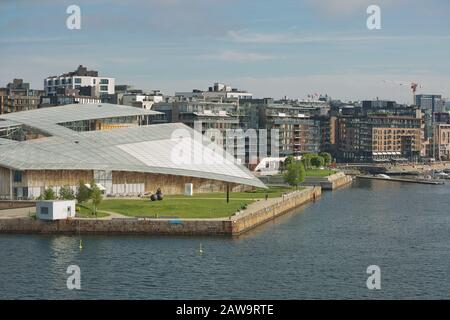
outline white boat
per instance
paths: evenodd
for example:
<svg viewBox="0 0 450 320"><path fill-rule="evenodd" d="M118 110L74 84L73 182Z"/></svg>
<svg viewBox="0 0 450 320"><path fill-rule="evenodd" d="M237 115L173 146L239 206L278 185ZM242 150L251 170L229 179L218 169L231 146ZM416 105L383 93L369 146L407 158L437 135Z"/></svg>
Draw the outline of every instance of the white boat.
<svg viewBox="0 0 450 320"><path fill-rule="evenodd" d="M391 179L391 177L385 174L378 174L375 176L386 179Z"/></svg>

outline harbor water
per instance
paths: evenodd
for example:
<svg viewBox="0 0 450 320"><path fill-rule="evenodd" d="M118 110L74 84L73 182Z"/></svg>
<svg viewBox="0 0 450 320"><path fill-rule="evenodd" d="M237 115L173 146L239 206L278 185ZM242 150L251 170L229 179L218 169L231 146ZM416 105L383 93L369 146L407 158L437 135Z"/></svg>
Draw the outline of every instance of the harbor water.
<svg viewBox="0 0 450 320"><path fill-rule="evenodd" d="M237 238L219 237L89 236L82 236L83 247L80 251L80 238L76 236L32 235L0 235L0 298L7 299L272 299L356 299L360 298L379 299L419 299L450 298L450 185L427 185L371 180L358 180L348 187L332 192L324 192L321 198ZM367 268L372 265L379 266L381 271L381 290L369 290L366 285ZM81 273L81 290L68 290L66 283L69 276L66 272L70 265L79 266Z"/></svg>

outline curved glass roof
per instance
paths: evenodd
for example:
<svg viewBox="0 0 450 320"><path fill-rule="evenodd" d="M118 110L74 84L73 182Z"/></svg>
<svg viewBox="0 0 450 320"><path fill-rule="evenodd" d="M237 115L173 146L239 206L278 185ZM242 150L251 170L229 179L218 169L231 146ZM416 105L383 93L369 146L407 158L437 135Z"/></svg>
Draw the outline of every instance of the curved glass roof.
<svg viewBox="0 0 450 320"><path fill-rule="evenodd" d="M52 134L52 137L0 145L0 166L21 170L103 170L144 172L186 176L217 180L260 187L266 186L244 167L235 163L234 158L217 145L211 145L204 141L201 135L183 124L175 123L112 129L103 131L75 132L56 124L62 122L135 115L158 114L154 111L110 104L94 105L72 105L28 111L5 115L0 117L17 123L31 126Z"/></svg>

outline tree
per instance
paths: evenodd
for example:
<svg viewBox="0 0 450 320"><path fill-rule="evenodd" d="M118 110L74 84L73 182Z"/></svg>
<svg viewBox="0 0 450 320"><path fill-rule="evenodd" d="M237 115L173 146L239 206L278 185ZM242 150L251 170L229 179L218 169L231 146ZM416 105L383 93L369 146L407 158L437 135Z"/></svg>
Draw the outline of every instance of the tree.
<svg viewBox="0 0 450 320"><path fill-rule="evenodd" d="M286 158L283 163L283 170L287 170L288 166L292 163L296 161L294 157L294 156L291 155L291 156L286 157Z"/></svg>
<svg viewBox="0 0 450 320"><path fill-rule="evenodd" d="M311 159L318 155L314 154L307 154L309 153L302 155L302 161L306 170L310 169L311 167Z"/></svg>
<svg viewBox="0 0 450 320"><path fill-rule="evenodd" d="M75 199L75 194L73 190L68 186L63 186L60 190L59 194L60 198L60 199L67 200L71 200Z"/></svg>
<svg viewBox="0 0 450 320"><path fill-rule="evenodd" d="M102 199L102 193L100 189L95 182L94 184L91 184L91 191L90 196L92 200L93 205L93 209L95 216L97 213L97 208L100 203L101 203Z"/></svg>
<svg viewBox="0 0 450 320"><path fill-rule="evenodd" d="M45 189L42 196L43 200L55 200L56 198L56 194L52 188L50 187Z"/></svg>
<svg viewBox="0 0 450 320"><path fill-rule="evenodd" d="M289 185L293 186L298 187L300 183L304 181L306 173L305 174L305 169L303 163L300 161L294 161L288 165L287 170L284 174L284 179Z"/></svg>
<svg viewBox="0 0 450 320"><path fill-rule="evenodd" d="M317 167L322 167L324 165L324 161L325 162L323 157L317 155L317 156L312 157L311 160L311 165L314 165L312 166L319 168Z"/></svg>
<svg viewBox="0 0 450 320"><path fill-rule="evenodd" d="M318 156L321 156L324 160L324 162L325 166L329 166L330 165L332 161L332 157L330 153L326 152L322 152L318 154L320 155Z"/></svg>
<svg viewBox="0 0 450 320"><path fill-rule="evenodd" d="M76 196L77 201L80 205L81 204L89 200L90 196L90 190L85 184L83 180L80 180L78 190Z"/></svg>

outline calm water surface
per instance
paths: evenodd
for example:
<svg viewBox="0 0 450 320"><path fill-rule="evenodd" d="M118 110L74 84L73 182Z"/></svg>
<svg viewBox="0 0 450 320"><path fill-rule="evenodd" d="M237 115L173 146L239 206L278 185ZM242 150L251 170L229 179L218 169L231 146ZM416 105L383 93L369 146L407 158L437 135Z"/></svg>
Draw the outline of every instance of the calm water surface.
<svg viewBox="0 0 450 320"><path fill-rule="evenodd" d="M444 186L434 186L376 181L361 181L338 191L324 193L320 200L238 238L119 236L83 236L84 249L79 251L78 238L71 236L0 235L0 298L13 299L53 298L68 299L90 299L94 298L119 299L234 299L252 298L259 299L387 298L412 299L450 298L450 183ZM370 265L379 265L381 269L381 291L371 291L366 288L366 268ZM68 290L66 286L66 267L74 264L80 266L82 291ZM204 251L201 257L196 253L201 243Z"/></svg>

